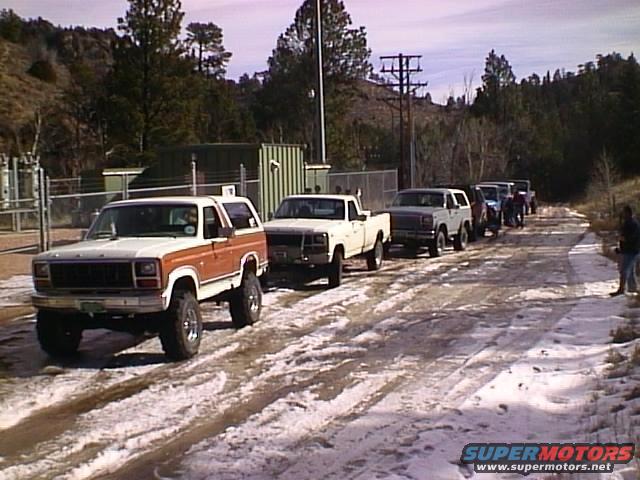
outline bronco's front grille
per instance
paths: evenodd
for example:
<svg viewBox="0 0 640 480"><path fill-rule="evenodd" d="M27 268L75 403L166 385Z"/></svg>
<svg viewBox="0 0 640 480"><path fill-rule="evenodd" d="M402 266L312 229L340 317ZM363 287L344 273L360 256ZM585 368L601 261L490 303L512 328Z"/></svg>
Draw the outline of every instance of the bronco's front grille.
<svg viewBox="0 0 640 480"><path fill-rule="evenodd" d="M421 223L421 217L416 215L405 215L391 214L391 228L394 230L417 230L422 228Z"/></svg>
<svg viewBox="0 0 640 480"><path fill-rule="evenodd" d="M300 234L287 234L267 233L267 242L269 246L301 246L303 236Z"/></svg>
<svg viewBox="0 0 640 480"><path fill-rule="evenodd" d="M80 263L51 263L50 268L52 284L53 288L84 289L112 289L133 288L133 282L131 262L82 262Z"/></svg>

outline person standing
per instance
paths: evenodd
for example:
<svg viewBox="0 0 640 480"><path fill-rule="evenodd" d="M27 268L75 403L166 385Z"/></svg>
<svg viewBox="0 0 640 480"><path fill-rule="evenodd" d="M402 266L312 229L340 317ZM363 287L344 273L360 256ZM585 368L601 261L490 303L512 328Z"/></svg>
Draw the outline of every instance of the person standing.
<svg viewBox="0 0 640 480"><path fill-rule="evenodd" d="M515 222L517 227L524 228L524 222L525 208L526 200L524 195L520 191L516 191L514 195L513 203L513 207L515 212Z"/></svg>
<svg viewBox="0 0 640 480"><path fill-rule="evenodd" d="M635 265L638 259L640 252L640 225L633 215L632 208L627 204L623 209L620 230L619 247L615 250L620 256L620 282L618 290L609 294L612 296L620 295L625 293L625 289L629 292L637 292L637 282L635 276Z"/></svg>

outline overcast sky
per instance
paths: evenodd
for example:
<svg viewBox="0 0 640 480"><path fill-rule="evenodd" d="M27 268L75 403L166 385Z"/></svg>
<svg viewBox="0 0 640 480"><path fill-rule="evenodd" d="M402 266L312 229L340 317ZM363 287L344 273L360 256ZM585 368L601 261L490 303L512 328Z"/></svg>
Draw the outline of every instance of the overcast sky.
<svg viewBox="0 0 640 480"><path fill-rule="evenodd" d="M559 68L575 71L578 65L595 58L596 54L616 51L626 56L640 51L640 0L344 0L356 26L365 25L372 54L371 61L377 70L380 66L379 56L399 53L423 55L422 64L424 71L415 80L427 82L434 101L443 102L449 93L462 94L464 76L473 76L476 84L480 81L487 53L493 48L500 54L505 54L518 78ZM223 28L225 47L234 54L227 70L230 78L265 69L267 59L275 45L277 37L292 21L301 0L182 0L185 21L214 22ZM13 9L23 17L43 17L55 24L107 27L115 27L117 17L123 15L129 3L125 0L0 0L0 7Z"/></svg>

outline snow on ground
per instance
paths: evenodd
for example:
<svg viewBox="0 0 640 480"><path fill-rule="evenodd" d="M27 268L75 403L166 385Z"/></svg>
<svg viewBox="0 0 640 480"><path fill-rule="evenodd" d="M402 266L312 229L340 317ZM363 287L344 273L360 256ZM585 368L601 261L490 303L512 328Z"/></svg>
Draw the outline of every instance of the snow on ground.
<svg viewBox="0 0 640 480"><path fill-rule="evenodd" d="M0 308L26 305L30 303L30 297L33 290L33 285L31 275L17 275L5 280L0 281Z"/></svg>
<svg viewBox="0 0 640 480"><path fill-rule="evenodd" d="M399 358L394 367L378 375L367 376L329 400L309 391L293 393L275 402L240 426L228 429L222 434L192 447L177 473L180 478L199 479L270 478L271 473L258 473L284 468L277 478L312 478L315 472L323 472L323 478L349 478L367 480L374 478L451 479L476 477L470 467L458 464L463 445L472 442L575 442L592 440L593 421L588 417L594 397L592 393L605 370L605 358L610 350L609 332L618 322L626 307L626 298L610 299L608 293L617 287L615 266L599 255L598 239L590 233L570 253L570 263L577 277L576 305L536 345L460 403L437 399L432 384L411 384L374 401L376 395L412 364L411 357ZM524 310L494 346L470 357L464 368L479 368L506 350L518 331L542 322L552 309L541 306ZM543 300L567 297L572 294L568 288L534 290L515 297L520 300ZM320 435L315 439L308 436L342 416L352 418L349 426L327 440ZM355 338L359 343L372 342L400 320L390 317L372 331ZM328 449L343 451L345 458L353 458L346 471L338 469L321 454ZM452 376L452 388L442 394L456 400L456 392L465 390L464 374ZM366 403L369 397L373 405L358 416L352 405ZM618 466L617 478L625 478L634 468ZM390 292L398 292L397 300L403 300L403 284L391 286ZM295 447L304 441L312 443L305 451L299 453ZM485 334L489 339L496 334L496 328L489 328ZM603 437L603 441L628 441L620 438ZM489 480L490 473L477 476Z"/></svg>
<svg viewBox="0 0 640 480"><path fill-rule="evenodd" d="M355 344L341 344L336 337L350 321L339 314L348 306L369 301L361 286L344 285L341 289L322 292L296 302L292 307L273 306L264 319L253 327L215 337L204 336L199 356L177 367L152 364L127 368L112 368L106 371L63 369L55 378L41 377L33 383L13 385L15 391L8 394L0 408L0 428L10 427L45 406L54 406L57 402L79 396L93 384L104 388L140 377L156 378L163 370L170 369L181 372L179 380L172 382L153 382L138 392L81 414L75 420L74 428L49 441L39 444L36 453L38 460L8 467L0 471L0 479L39 478L43 476L73 480L111 471L143 453L155 442L165 441L201 418L206 418L208 412L230 409L256 391L268 391L275 379L283 378L285 384L292 385L325 370L331 369L339 355L358 355L374 337L364 336ZM219 372L220 360L250 341L262 329L269 330L269 318L278 323L278 332L304 330L326 316L333 319L296 341L290 342L277 352L258 358L253 366L260 371L236 391L225 392L227 380L224 372ZM123 355L134 355L139 352L150 354L160 351L158 339L150 339L126 350ZM209 344L224 340L225 336L233 334L236 341L225 347L216 349ZM222 311L204 307L208 320L220 320ZM77 457L76 468L70 471L64 467ZM17 404L20 413L13 418L11 413ZM288 292L273 292L276 298L285 296ZM57 393L51 397L51 390Z"/></svg>
<svg viewBox="0 0 640 480"><path fill-rule="evenodd" d="M470 468L458 464L460 453L465 444L473 442L572 442L591 440L588 428L592 424L583 417L593 399L591 393L597 386L598 376L602 375L605 367L605 358L610 348L609 332L618 322L626 307L624 299L610 299L608 293L616 288L615 267L609 262L602 262L596 237L590 233L570 254L571 264L580 280L588 284L587 295L542 340L518 361L481 388L460 406L434 423L431 418L418 419L425 429L410 446L398 448L394 453L404 461L377 465L357 478L371 478L383 471L389 475L400 472L410 478L448 479L476 477ZM477 478L491 479L493 475L482 473ZM602 441L624 440L608 437Z"/></svg>
<svg viewBox="0 0 640 480"><path fill-rule="evenodd" d="M220 432L209 432L190 447L182 463L172 463L165 478L212 479L374 479L463 479L474 475L471 469L458 464L463 445L470 442L624 441L623 432L608 416L630 393L619 387L620 378L611 378L604 359L612 352L608 332L629 316L628 298L608 298L608 293L616 288L615 264L600 256L596 236L588 235L569 252L572 273L553 268L544 281L523 290L504 288L506 306L485 304L480 297L460 307L452 288L446 301L412 319L417 297L462 280L492 283L494 270L504 272L514 252L489 250L462 263L453 256L408 265L386 285L383 274L310 295L282 288L265 295L265 318L254 326L238 331L222 328L204 337L199 356L181 364L127 364L133 359L162 354L157 339L140 340L119 353L109 367L61 368L56 377L38 375L30 382L12 379L0 405L0 429L7 428L44 408L82 397L93 385L106 391L145 378L144 386L77 414L66 428L36 443L25 459L0 471L0 479L45 478L78 479L112 472L209 418L240 410L240 418ZM422 357L415 350L384 348L387 344L416 335L442 334L471 318L473 327L443 347L443 353ZM205 303L204 313L209 324L228 323L227 312ZM631 342L620 347L626 358L633 355ZM378 354L393 352L375 367ZM640 410L634 403L626 408L629 415ZM532 262L544 262L544 255L533 255ZM475 285L465 292L474 297ZM359 317L374 318L370 325ZM372 298L384 298L374 306Z"/></svg>
<svg viewBox="0 0 640 480"><path fill-rule="evenodd" d="M398 448L395 455L404 461L378 464L358 477L363 479L383 471L390 475L401 472L409 478L449 479L475 476L469 468L457 464L463 445L472 442L547 442L556 441L573 442L585 440L589 437L584 425L589 425L582 416L592 398L589 394L595 388L597 377L604 369L604 359L609 349L609 332L625 309L624 301L612 301L607 294L616 287L615 268L609 263L603 262L598 254L599 247L595 235L588 235L570 254L571 264L580 280L588 284L588 293L536 346L532 348L518 361L481 388L461 405L434 422L428 417L417 420L425 429L405 448ZM480 474L478 478L491 479L491 474Z"/></svg>

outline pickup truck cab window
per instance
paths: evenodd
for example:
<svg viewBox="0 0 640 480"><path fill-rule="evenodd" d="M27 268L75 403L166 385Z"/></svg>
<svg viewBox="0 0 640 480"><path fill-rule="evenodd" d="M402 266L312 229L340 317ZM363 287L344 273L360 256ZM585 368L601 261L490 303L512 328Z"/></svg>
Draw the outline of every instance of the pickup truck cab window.
<svg viewBox="0 0 640 480"><path fill-rule="evenodd" d="M246 203L242 202L238 202L236 203L224 203L223 205L228 215L233 226L238 230L255 228L259 225L256 219Z"/></svg>
<svg viewBox="0 0 640 480"><path fill-rule="evenodd" d="M351 201L348 203L349 221L354 221L358 220L358 211L356 207L355 202Z"/></svg>
<svg viewBox="0 0 640 480"><path fill-rule="evenodd" d="M313 219L336 220L344 220L345 216L345 209L343 200L319 198L290 198L283 201L274 215L274 219L291 219L298 218Z"/></svg>
<svg viewBox="0 0 640 480"><path fill-rule="evenodd" d="M455 203L452 195L451 194L447 194L446 201L446 207L447 209L451 209L455 208Z"/></svg>
<svg viewBox="0 0 640 480"><path fill-rule="evenodd" d="M195 205L183 204L170 205L164 204L147 204L143 205L131 205L108 208L103 210L87 237L91 240L102 238L137 237L193 237L197 235L198 217L198 210Z"/></svg>
<svg viewBox="0 0 640 480"><path fill-rule="evenodd" d="M464 194L460 193L455 193L457 194L454 194L456 199L458 203L461 207L467 207L470 205L469 204Z"/></svg>

